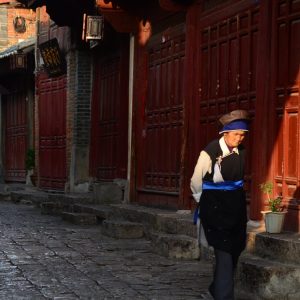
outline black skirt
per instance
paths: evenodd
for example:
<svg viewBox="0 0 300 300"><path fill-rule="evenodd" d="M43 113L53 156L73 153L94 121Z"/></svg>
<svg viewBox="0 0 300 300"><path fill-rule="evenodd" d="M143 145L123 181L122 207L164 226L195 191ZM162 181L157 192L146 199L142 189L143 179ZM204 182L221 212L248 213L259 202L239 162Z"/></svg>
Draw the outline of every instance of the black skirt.
<svg viewBox="0 0 300 300"><path fill-rule="evenodd" d="M230 253L235 256L239 256L241 252L245 249L246 243L246 234L247 216L246 199L244 189L239 189L230 191L220 190L203 190L200 201L200 218L208 244L217 249Z"/></svg>

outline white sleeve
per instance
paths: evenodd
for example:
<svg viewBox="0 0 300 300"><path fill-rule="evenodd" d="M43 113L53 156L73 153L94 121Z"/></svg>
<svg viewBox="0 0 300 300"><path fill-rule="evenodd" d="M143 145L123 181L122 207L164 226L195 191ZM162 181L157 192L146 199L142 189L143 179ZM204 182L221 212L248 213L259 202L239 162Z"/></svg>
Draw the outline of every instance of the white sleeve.
<svg viewBox="0 0 300 300"><path fill-rule="evenodd" d="M211 171L212 163L209 155L205 151L201 151L196 165L194 171L192 178L191 177L190 187L193 194L194 199L198 202L200 201L200 197L202 193L202 182L203 178L207 172L211 173Z"/></svg>

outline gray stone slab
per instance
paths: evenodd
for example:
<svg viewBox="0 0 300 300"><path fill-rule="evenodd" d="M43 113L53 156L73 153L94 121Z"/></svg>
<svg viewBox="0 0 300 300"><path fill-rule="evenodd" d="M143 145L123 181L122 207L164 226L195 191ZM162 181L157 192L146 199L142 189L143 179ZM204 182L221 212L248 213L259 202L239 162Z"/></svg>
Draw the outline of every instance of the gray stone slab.
<svg viewBox="0 0 300 300"><path fill-rule="evenodd" d="M166 258L152 252L150 241L143 238L139 239L117 239L103 235L99 229L99 225L80 226L69 223L56 216L41 214L39 209L34 206L2 201L0 205L0 280L3 284L0 289L0 299L23 299L18 297L24 297L24 299L155 299L171 299L181 299L188 300L197 299L198 295L205 291L211 279L212 265L199 261L184 261ZM16 296L15 298L10 298L12 294Z"/></svg>
<svg viewBox="0 0 300 300"><path fill-rule="evenodd" d="M300 265L300 233L285 232L287 233L274 234L262 233L257 234L255 238L255 246L254 253L260 256L283 262L288 262Z"/></svg>
<svg viewBox="0 0 300 300"><path fill-rule="evenodd" d="M132 222L115 220L104 220L102 224L102 233L108 236L120 239L135 239L142 238L144 235L144 229L142 224L136 222Z"/></svg>
<svg viewBox="0 0 300 300"><path fill-rule="evenodd" d="M67 212L63 212L62 214L62 218L65 220L70 222L74 224L81 225L93 225L98 223L97 216L93 214L87 213L81 213Z"/></svg>
<svg viewBox="0 0 300 300"><path fill-rule="evenodd" d="M200 251L197 239L195 239L185 235L171 234L156 233L152 233L151 237L152 243L152 248L154 252L159 254L170 258L183 259L200 259Z"/></svg>
<svg viewBox="0 0 300 300"><path fill-rule="evenodd" d="M237 275L238 279L238 291L242 296L246 294L251 295L251 299L268 299L272 300L287 299L300 299L300 268L294 264L285 264L275 261L266 259L250 254L241 257Z"/></svg>
<svg viewBox="0 0 300 300"><path fill-rule="evenodd" d="M101 204L105 204L110 203L108 204L118 203L122 203L123 199L123 191L121 187L118 184L114 183L97 183L93 185L94 198L96 203Z"/></svg>

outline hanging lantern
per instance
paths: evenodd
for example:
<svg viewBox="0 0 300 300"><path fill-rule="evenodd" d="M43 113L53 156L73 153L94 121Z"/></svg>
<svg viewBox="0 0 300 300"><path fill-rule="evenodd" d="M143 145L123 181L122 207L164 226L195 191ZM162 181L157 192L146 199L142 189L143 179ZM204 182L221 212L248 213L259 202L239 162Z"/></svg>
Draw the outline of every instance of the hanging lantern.
<svg viewBox="0 0 300 300"><path fill-rule="evenodd" d="M86 38L87 40L91 39L95 39L99 40L103 39L103 30L104 20L102 16L87 16L87 31Z"/></svg>
<svg viewBox="0 0 300 300"><path fill-rule="evenodd" d="M83 28L82 39L86 41L91 40L102 40L103 38L104 19L103 16L87 16L84 14L83 24Z"/></svg>
<svg viewBox="0 0 300 300"><path fill-rule="evenodd" d="M27 55L23 53L17 53L15 54L10 56L10 69L13 70L22 70L27 68Z"/></svg>

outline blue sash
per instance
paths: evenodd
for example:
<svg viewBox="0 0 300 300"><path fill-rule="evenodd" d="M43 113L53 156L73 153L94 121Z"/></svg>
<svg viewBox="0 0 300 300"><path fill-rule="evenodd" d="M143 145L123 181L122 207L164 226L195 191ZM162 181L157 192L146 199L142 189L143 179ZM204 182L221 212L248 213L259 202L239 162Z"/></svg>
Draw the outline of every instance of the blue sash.
<svg viewBox="0 0 300 300"><path fill-rule="evenodd" d="M193 224L196 225L197 223L197 221L199 217L199 203L195 210L193 216Z"/></svg>
<svg viewBox="0 0 300 300"><path fill-rule="evenodd" d="M205 190L235 190L243 187L244 181L245 180L241 180L237 181L227 181L216 183L208 181L203 181L203 184L202 189Z"/></svg>

